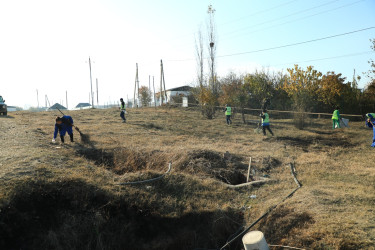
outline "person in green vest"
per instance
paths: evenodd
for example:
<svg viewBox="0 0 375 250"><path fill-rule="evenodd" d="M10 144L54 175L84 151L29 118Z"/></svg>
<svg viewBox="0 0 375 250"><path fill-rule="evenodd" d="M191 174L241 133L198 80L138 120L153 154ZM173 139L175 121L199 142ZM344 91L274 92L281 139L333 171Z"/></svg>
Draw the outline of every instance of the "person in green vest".
<svg viewBox="0 0 375 250"><path fill-rule="evenodd" d="M262 119L262 128L264 136L266 136L266 129L270 132L273 137L274 135L271 129L270 130L269 114L268 114L266 109L263 109L262 114L261 112L260 116Z"/></svg>
<svg viewBox="0 0 375 250"><path fill-rule="evenodd" d="M333 129L337 128L341 128L340 123L341 117L339 111L339 107L336 107L336 108L333 113L332 118L333 125Z"/></svg>
<svg viewBox="0 0 375 250"><path fill-rule="evenodd" d="M120 98L121 105L120 109L121 111L120 116L122 119L124 124L125 122L126 124L125 111L126 111L125 106L125 101L124 103L123 98Z"/></svg>
<svg viewBox="0 0 375 250"><path fill-rule="evenodd" d="M224 111L226 116L226 121L228 125L232 124L231 117L231 107L227 104L226 103L226 107Z"/></svg>

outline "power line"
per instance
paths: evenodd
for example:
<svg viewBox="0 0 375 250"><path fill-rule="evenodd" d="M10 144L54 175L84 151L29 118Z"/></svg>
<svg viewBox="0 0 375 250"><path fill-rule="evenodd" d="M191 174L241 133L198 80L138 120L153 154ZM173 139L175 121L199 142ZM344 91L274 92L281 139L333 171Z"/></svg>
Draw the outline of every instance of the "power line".
<svg viewBox="0 0 375 250"><path fill-rule="evenodd" d="M335 2L337 2L340 0L333 0L333 1L313 7L298 11L288 15L277 18L267 21L262 22L245 28L243 29L237 30L226 34L229 35L235 33L241 32L250 28L259 26L265 24L269 23L283 19L296 15L309 11L315 9L331 4Z"/></svg>
<svg viewBox="0 0 375 250"><path fill-rule="evenodd" d="M347 4L331 9L313 14L299 18L274 25L268 27L255 30L248 32L245 33L247 34L244 34L233 36L228 37L228 39L221 39L223 40L227 40L244 36L269 29L287 24L296 22L302 20L312 17L330 12L347 7L357 4L366 0L360 0L358 1ZM256 26L251 26L254 27Z"/></svg>
<svg viewBox="0 0 375 250"><path fill-rule="evenodd" d="M358 30L348 32L330 36L300 42L284 45L278 46L262 49L244 52L240 52L236 53L218 56L216 57L218 58L234 56L248 54L261 52L278 49L295 46L298 45L315 42L323 40L325 40L333 38L347 35L364 31L368 30L373 29L375 28L375 26L371 26L373 27L370 27ZM172 61L176 62L181 61L179 62L186 61L190 61L195 60L194 58L190 58L188 59L166 60L168 61Z"/></svg>
<svg viewBox="0 0 375 250"><path fill-rule="evenodd" d="M228 22L220 24L218 25L225 25L239 21L245 19L249 17L252 17L263 13L268 12L275 9L279 9L279 8L290 4L291 3L298 1L300 0L293 0L270 8L263 10L261 10L257 12L251 14Z"/></svg>
<svg viewBox="0 0 375 250"><path fill-rule="evenodd" d="M230 54L219 56L217 56L217 58L234 56L239 55L254 53L272 50L284 48L298 45L315 42L319 41L333 38L347 35L364 31L368 30L373 29L375 28L375 26L371 27L370 27L362 29L344 33L330 36L325 37L321 38L314 39L306 41L300 42L284 45L274 47L263 49L250 51L246 52L242 52Z"/></svg>
<svg viewBox="0 0 375 250"><path fill-rule="evenodd" d="M285 63L274 65L270 65L270 67L282 66L283 65L297 64L309 62L320 61L334 59L348 57L356 56L361 55L373 53L375 53L375 51L364 51L366 52L361 52L349 54L339 56L329 57L317 59L313 59L304 61L296 62Z"/></svg>

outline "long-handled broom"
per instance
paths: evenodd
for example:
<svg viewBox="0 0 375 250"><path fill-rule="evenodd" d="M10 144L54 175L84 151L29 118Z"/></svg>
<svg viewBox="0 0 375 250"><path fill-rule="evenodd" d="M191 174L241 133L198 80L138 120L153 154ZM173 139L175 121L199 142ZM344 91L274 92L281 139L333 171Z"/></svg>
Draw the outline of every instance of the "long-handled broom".
<svg viewBox="0 0 375 250"><path fill-rule="evenodd" d="M80 135L81 141L81 142L85 144L89 144L91 143L90 138L91 137L87 134L83 134L78 127L72 124L71 124ZM65 116L65 115L61 110L57 108L60 112L61 113Z"/></svg>

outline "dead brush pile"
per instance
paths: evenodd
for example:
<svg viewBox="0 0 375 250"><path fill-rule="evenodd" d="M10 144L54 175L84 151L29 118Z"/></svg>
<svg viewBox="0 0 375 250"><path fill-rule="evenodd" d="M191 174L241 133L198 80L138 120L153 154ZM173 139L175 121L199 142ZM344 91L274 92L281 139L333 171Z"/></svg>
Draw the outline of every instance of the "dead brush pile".
<svg viewBox="0 0 375 250"><path fill-rule="evenodd" d="M201 175L205 177L211 177L219 180L225 183L230 184L237 184L241 183L246 182L246 178L243 172L239 169L245 165L241 161L242 159L238 157L233 157L226 158L220 153L208 150L195 150L186 153L176 164L176 168L184 172L191 174L195 174Z"/></svg>

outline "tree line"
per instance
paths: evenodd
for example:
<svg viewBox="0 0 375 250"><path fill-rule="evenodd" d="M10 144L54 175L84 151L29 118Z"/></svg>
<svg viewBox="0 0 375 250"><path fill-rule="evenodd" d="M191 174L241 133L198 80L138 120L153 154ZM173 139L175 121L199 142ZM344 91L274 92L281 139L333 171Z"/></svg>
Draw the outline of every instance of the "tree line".
<svg viewBox="0 0 375 250"><path fill-rule="evenodd" d="M280 72L270 72L264 69L251 73L239 75L232 72L223 77L216 77L216 83L218 91L214 92L211 86L212 77L208 76L205 84L200 80L195 89L194 94L195 98L202 108L202 114L211 120L215 115L216 110L214 107L228 104L238 108L243 111L246 108L260 109L264 108L268 109L297 111L301 114L299 119L303 120L303 112L312 112L329 113L339 106L341 113L362 115L366 113L375 111L375 62L371 60L369 61L371 69L367 73L369 80L364 89L358 89L358 81L362 78L354 73L352 79L346 79L342 74L331 71L324 74L311 66L306 67L305 69L297 65L291 68L288 68L286 73ZM373 39L371 48L375 51L375 39ZM302 123L297 127L303 127Z"/></svg>

